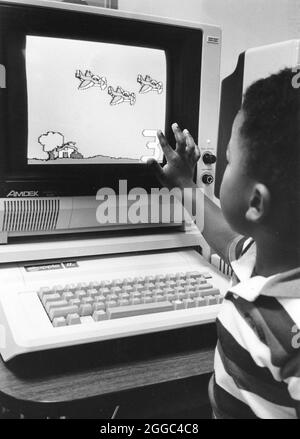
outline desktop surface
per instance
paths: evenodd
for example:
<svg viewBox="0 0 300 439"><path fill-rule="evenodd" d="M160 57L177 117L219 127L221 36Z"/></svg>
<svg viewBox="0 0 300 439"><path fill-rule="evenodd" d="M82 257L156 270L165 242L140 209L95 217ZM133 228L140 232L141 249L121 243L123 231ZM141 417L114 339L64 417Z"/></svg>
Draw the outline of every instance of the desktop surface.
<svg viewBox="0 0 300 439"><path fill-rule="evenodd" d="M9 366L0 359L0 404L10 412L28 417L87 417L110 418L118 405L121 409L118 416L126 418L147 418L171 417L176 413L187 411L187 418L194 412L201 418L201 410L207 411L207 385L209 377L213 370L213 354L216 343L216 332L214 324L159 333L108 341L90 346L75 347L49 352L38 353L16 364L10 363Z"/></svg>

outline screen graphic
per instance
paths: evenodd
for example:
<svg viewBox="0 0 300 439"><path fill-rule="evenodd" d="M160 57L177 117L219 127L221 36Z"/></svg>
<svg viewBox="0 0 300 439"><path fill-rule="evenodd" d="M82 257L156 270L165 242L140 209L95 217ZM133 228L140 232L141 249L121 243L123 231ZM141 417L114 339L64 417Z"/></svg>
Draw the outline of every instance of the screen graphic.
<svg viewBox="0 0 300 439"><path fill-rule="evenodd" d="M156 134L158 129L165 130L167 72L165 51L161 50L115 44L33 36L26 36L26 66L28 105L28 132L27 163L31 165L88 164L130 164L146 162L151 156L162 162L163 156Z"/></svg>

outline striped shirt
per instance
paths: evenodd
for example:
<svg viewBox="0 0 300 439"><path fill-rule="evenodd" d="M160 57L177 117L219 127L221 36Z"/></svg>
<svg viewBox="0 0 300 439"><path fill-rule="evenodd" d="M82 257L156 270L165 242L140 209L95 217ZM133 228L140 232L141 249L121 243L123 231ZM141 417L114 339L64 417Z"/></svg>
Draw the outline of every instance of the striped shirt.
<svg viewBox="0 0 300 439"><path fill-rule="evenodd" d="M210 385L210 398L216 418L235 419L241 418L288 419L300 418L300 268L267 278L254 275L256 252L255 242L251 241L240 258L231 264L234 271L234 278L217 320L218 340L215 356L215 373Z"/></svg>

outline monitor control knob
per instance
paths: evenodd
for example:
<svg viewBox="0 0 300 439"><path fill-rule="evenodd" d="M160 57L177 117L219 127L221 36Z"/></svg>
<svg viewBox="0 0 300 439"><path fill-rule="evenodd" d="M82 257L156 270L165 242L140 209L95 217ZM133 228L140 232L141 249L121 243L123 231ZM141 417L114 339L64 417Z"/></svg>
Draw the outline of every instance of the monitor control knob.
<svg viewBox="0 0 300 439"><path fill-rule="evenodd" d="M215 155L211 153L207 153L209 152L205 153L204 154L202 158L203 162L208 165L210 165L215 164L217 159Z"/></svg>
<svg viewBox="0 0 300 439"><path fill-rule="evenodd" d="M202 182L206 185L211 185L214 181L214 177L210 174L204 174L202 177Z"/></svg>

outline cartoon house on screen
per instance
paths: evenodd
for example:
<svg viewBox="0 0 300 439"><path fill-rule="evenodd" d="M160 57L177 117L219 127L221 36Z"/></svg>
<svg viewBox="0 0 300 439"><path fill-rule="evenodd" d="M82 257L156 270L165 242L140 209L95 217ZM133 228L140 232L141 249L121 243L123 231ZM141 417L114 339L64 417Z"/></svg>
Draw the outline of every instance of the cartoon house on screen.
<svg viewBox="0 0 300 439"><path fill-rule="evenodd" d="M46 161L60 159L82 159L83 155L79 152L75 142L71 141L64 143L64 136L58 132L49 131L38 138L39 145L40 144L43 150L48 156Z"/></svg>
<svg viewBox="0 0 300 439"><path fill-rule="evenodd" d="M78 151L78 149L75 145L77 144L74 142L68 142L57 148L58 158L68 159L74 157Z"/></svg>

